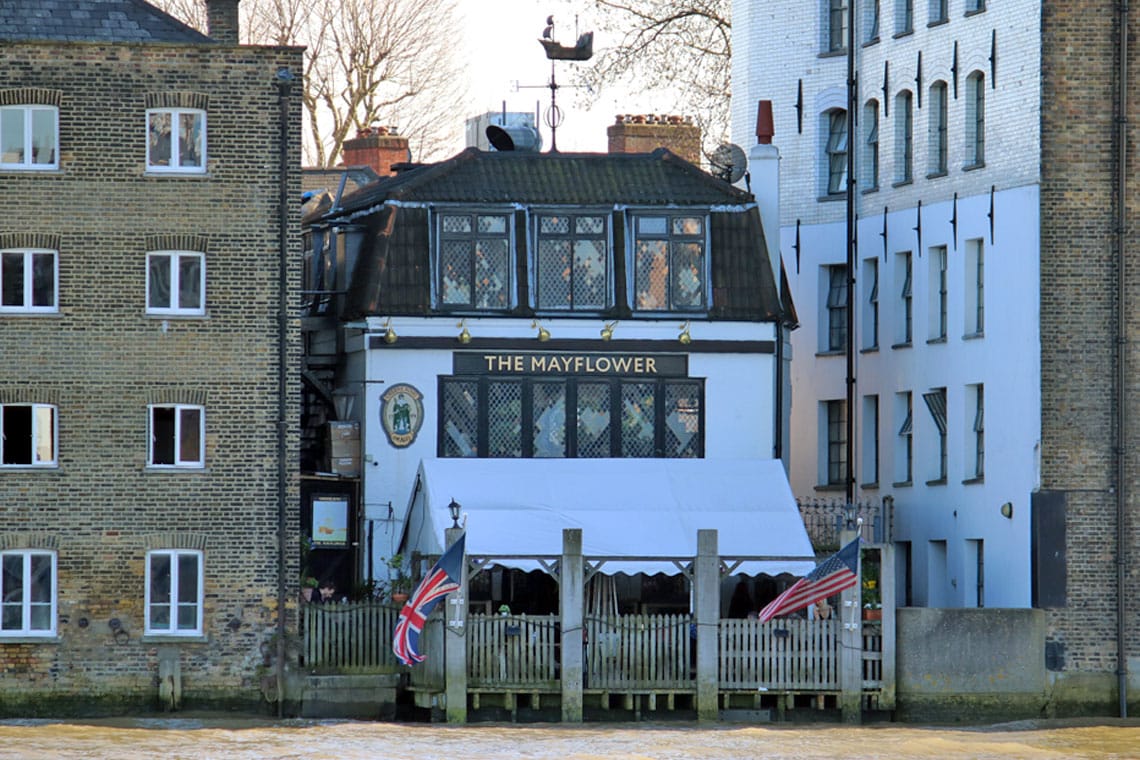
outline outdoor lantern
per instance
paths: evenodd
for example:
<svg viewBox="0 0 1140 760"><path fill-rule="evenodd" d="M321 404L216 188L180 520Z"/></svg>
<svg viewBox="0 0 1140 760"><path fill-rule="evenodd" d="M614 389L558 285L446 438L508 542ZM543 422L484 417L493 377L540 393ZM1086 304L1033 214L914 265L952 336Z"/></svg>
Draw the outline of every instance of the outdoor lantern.
<svg viewBox="0 0 1140 760"><path fill-rule="evenodd" d="M462 330L458 336L458 341L462 344L468 344L471 340L471 335L466 326L464 318L456 326L462 328Z"/></svg>
<svg viewBox="0 0 1140 760"><path fill-rule="evenodd" d="M691 336L689 331L691 322L687 321L679 327L681 331L678 337L679 342L684 345L688 345L691 341Z"/></svg>
<svg viewBox="0 0 1140 760"><path fill-rule="evenodd" d="M608 341L612 339L614 327L618 324L616 320L604 324L604 326L600 333L600 336L603 341Z"/></svg>
<svg viewBox="0 0 1140 760"><path fill-rule="evenodd" d="M545 342L549 340L551 336L549 331L541 325L540 321L536 319L532 323L532 328L537 328L538 332L536 336L540 342Z"/></svg>
<svg viewBox="0 0 1140 760"><path fill-rule="evenodd" d="M393 327L391 317L386 321L385 327L386 331L384 337L384 341L389 344L395 343L398 337Z"/></svg>
<svg viewBox="0 0 1140 760"><path fill-rule="evenodd" d="M461 510L461 505L456 500L452 499L448 506L448 508L450 515L453 520L453 528L459 528L459 518Z"/></svg>

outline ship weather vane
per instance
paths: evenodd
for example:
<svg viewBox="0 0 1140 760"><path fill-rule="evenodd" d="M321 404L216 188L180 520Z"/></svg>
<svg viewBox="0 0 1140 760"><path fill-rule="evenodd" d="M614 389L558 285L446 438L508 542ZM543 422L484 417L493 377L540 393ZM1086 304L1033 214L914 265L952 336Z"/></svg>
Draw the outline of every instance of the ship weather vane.
<svg viewBox="0 0 1140 760"><path fill-rule="evenodd" d="M551 130L551 152L557 152L556 132L563 120L562 110L557 106L557 90L564 86L557 83L555 73L555 61L587 61L593 56L593 32L586 32L577 37L576 45L564 46L555 41L555 27L553 14L546 19L546 25L539 40L544 49L546 56L551 62L550 81L544 85L516 85L520 89L534 87L549 88L551 95L551 104L544 114L544 121Z"/></svg>

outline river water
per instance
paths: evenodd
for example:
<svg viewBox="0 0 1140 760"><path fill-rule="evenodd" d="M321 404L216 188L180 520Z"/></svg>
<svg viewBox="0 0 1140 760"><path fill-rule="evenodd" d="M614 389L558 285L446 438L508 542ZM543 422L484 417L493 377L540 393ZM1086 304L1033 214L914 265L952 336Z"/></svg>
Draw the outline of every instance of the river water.
<svg viewBox="0 0 1140 760"><path fill-rule="evenodd" d="M85 758L132 760L136 758L245 760L267 758L425 760L503 760L511 757L544 760L589 760L615 758L656 760L762 758L766 760L832 758L855 760L972 759L1072 760L1077 759L1140 759L1140 720L1072 721L1028 721L975 728L904 726L897 724L866 727L720 724L708 727L687 723L596 724L581 726L546 724L514 725L492 724L462 726L332 721L279 721L153 718L67 723L44 721L0 721L0 758L34 759Z"/></svg>

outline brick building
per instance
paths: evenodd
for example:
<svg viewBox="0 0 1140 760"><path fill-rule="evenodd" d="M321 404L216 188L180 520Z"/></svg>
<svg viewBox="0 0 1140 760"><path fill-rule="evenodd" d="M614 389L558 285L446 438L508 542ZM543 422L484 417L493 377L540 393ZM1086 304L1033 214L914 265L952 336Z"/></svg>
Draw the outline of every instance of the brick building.
<svg viewBox="0 0 1140 760"><path fill-rule="evenodd" d="M1136 373L1128 336L1136 327L1136 277L1127 267L1137 189L1127 166L1137 105L1122 52L1140 11L1108 2L933 0L929 2L829 0L822 2L733 3L733 131L738 142L748 142L757 99L772 98L781 162L781 253L802 327L793 336L792 486L800 498L842 498L850 478L856 499L893 501L900 601L903 606L1039 608L1045 617L1046 710L1120 712L1140 695L1140 610L1125 591L1135 586L1137 460L1128 443L1135 435ZM853 402L846 398L848 330L855 353ZM854 256L847 258L847 193L852 193ZM853 52L854 98L847 91L849 47ZM853 416L853 436L848 441L844 423Z"/></svg>
<svg viewBox="0 0 1140 760"><path fill-rule="evenodd" d="M40 3L15 0L0 6L0 175L7 206L0 224L0 355L6 358L0 371L0 560L3 564L0 636L0 715L261 704L275 696L275 632L295 630L295 612L280 602L296 597L299 334L294 313L280 319L279 298L299 287L298 217L300 204L300 102L286 78L300 73L302 49L239 46L236 0L208 2L212 38L195 31L139 0Z"/></svg>

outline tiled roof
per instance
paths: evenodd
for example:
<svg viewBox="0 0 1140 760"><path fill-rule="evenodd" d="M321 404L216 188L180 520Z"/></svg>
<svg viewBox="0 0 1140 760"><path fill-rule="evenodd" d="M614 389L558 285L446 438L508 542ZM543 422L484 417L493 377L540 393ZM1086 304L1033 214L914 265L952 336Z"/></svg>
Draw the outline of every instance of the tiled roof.
<svg viewBox="0 0 1140 760"><path fill-rule="evenodd" d="M210 43L210 38L141 0L0 0L0 40L47 40L139 43L143 42Z"/></svg>
<svg viewBox="0 0 1140 760"><path fill-rule="evenodd" d="M449 160L408 170L363 188L342 200L343 211L367 208L385 200L442 203L498 203L596 205L725 205L752 202L752 195L714 177L662 148L648 154L600 154L489 152L468 148Z"/></svg>

